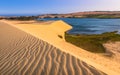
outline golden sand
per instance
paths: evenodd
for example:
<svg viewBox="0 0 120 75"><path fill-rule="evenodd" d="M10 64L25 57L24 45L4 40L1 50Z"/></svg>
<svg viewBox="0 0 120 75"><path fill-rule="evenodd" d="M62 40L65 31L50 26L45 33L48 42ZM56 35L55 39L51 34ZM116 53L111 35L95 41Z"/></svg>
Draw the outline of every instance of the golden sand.
<svg viewBox="0 0 120 75"><path fill-rule="evenodd" d="M2 41L1 43L0 41L1 50L0 59L2 59L2 65L1 63L2 67L0 65L0 71L2 71L4 75L5 71L8 67L9 72L7 73L14 73L18 71L18 73L29 73L29 71L31 71L30 74L39 73L41 74L45 72L46 70L47 74L47 75L50 74L54 73L54 75L56 74L60 74L65 75L69 73L69 69L72 75L74 75L78 74L78 75L82 74L84 75L84 72L88 73L86 74L90 74L92 73L96 75L94 72L93 73L87 65L86 70L87 71L82 72L85 68L83 70L82 68L79 64L79 67L78 64L80 63L83 64L80 61L81 60L85 62L90 65L91 65L107 74L112 75L118 75L120 72L120 67L119 63L115 62L116 61L111 61L111 59L106 58L100 55L91 53L84 50L66 42L64 38L64 32L72 28L72 27L62 21L49 22L45 23L33 23L31 24L19 23L12 21L1 21L1 27L2 31L0 31L0 35L3 35L0 38ZM47 70L45 67L48 63L47 61L51 62L50 63ZM14 67L15 65L19 66L18 69L15 70L16 67ZM58 37L58 35L61 35L63 38ZM23 65L25 65L21 68L20 64ZM62 57L60 53L62 53L64 54ZM9 66L12 62L13 66ZM100 74L104 74L99 71L98 72ZM51 65L53 64L56 64L56 66ZM55 70L50 68L56 68ZM26 71L24 72L22 71L26 69ZM61 70L59 71L58 69L62 69L62 72ZM67 63L69 64L67 68ZM59 62L57 61L55 60L59 60ZM62 68L59 66L63 66ZM35 54L38 53L38 55ZM82 65L85 66L85 64ZM96 69L92 70L94 71ZM10 46L8 45L11 44ZM39 54L42 53L44 54ZM11 63L8 62L10 61ZM40 62L42 63L37 63ZM7 22L7 26L6 24ZM36 39L36 43L35 41ZM26 44L25 42L26 40ZM42 50L41 48L42 46ZM33 54L32 52L33 50ZM72 55L72 59L71 57ZM79 63L78 62L79 59ZM76 64L76 68L75 66Z"/></svg>

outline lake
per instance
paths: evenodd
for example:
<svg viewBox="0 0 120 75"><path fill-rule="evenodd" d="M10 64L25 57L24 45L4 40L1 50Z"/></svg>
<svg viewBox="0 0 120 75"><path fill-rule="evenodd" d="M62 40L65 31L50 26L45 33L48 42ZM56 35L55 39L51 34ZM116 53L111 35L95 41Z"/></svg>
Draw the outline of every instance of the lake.
<svg viewBox="0 0 120 75"><path fill-rule="evenodd" d="M120 32L120 19L103 19L89 18L44 18L46 19L42 19L47 21L50 20L63 20L64 21L73 27L73 29L69 31L68 32L68 33L73 34L100 34L106 32L118 31L119 34Z"/></svg>

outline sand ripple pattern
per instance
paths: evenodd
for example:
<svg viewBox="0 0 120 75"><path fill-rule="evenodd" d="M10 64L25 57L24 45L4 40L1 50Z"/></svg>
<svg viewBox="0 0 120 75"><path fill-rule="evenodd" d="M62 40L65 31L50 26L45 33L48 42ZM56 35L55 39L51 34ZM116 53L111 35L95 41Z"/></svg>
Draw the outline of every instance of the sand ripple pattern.
<svg viewBox="0 0 120 75"><path fill-rule="evenodd" d="M1 22L0 23L0 75L105 75L104 73L87 64L71 55L64 52L63 52L55 47L49 44L48 43L41 40L16 28Z"/></svg>

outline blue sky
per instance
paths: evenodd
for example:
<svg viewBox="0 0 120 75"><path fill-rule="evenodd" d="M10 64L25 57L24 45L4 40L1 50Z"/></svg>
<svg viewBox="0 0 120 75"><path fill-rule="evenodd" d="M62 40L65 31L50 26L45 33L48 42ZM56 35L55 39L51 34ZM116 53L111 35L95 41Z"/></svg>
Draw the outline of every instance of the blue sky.
<svg viewBox="0 0 120 75"><path fill-rule="evenodd" d="M86 11L120 11L120 0L0 0L0 14L37 14L52 13L69 13L73 12Z"/></svg>

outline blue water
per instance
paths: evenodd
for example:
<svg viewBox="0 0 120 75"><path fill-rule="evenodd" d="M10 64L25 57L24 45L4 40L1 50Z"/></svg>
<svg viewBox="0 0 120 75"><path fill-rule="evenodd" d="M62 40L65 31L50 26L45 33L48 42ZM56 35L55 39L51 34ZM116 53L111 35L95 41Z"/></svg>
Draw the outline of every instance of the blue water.
<svg viewBox="0 0 120 75"><path fill-rule="evenodd" d="M106 32L118 31L119 34L120 32L120 19L102 19L88 18L78 18L80 19L76 18L47 18L43 20L62 20L66 22L72 26L74 28L72 30L68 31L68 33L73 34L100 34Z"/></svg>

